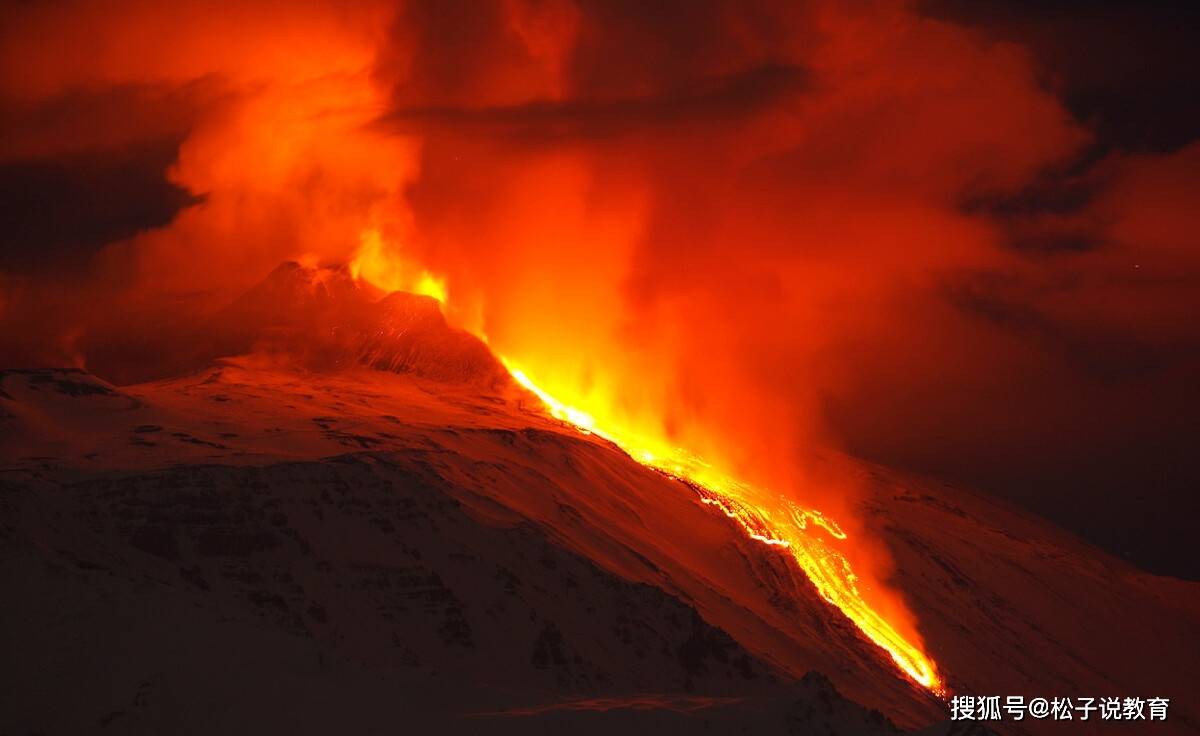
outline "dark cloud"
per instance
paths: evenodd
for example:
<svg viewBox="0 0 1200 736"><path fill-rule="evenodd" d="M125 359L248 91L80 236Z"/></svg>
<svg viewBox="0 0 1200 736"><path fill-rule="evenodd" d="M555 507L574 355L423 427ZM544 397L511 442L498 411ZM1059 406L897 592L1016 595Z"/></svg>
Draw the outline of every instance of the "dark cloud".
<svg viewBox="0 0 1200 736"><path fill-rule="evenodd" d="M50 159L59 156L144 146L149 141L182 141L202 109L217 102L223 94L217 79L198 79L182 84L91 83L44 96L32 97L16 94L0 99L0 160Z"/></svg>
<svg viewBox="0 0 1200 736"><path fill-rule="evenodd" d="M0 232L5 233L6 246L0 253L0 269L20 272L81 269L106 244L126 239L141 231L168 225L182 208L198 201L195 197L167 180L166 171L177 157L179 140L143 143L126 150L78 153L50 158L0 161Z"/></svg>
<svg viewBox="0 0 1200 736"><path fill-rule="evenodd" d="M727 122L760 114L765 107L787 96L803 93L809 77L804 69L790 66L757 67L722 78L710 79L669 95L597 100L539 101L503 107L453 106L441 107L403 107L381 119L380 125L396 131L435 134L449 132L468 135L506 137L527 142L556 144L578 138L594 138L695 123Z"/></svg>
<svg viewBox="0 0 1200 736"><path fill-rule="evenodd" d="M180 85L90 84L36 98L14 95L0 98L0 232L5 233L5 247L0 253L0 270L16 271L75 270L84 267L103 246L170 223L182 208L199 200L168 179L168 171L178 158L180 144L186 139L200 110L220 98L219 84L207 78Z"/></svg>
<svg viewBox="0 0 1200 736"><path fill-rule="evenodd" d="M1194 140L1200 127L1200 79L1195 71L1200 64L1196 41L1200 28L1200 5L1162 0L1102 0L1095 2L1072 0L924 0L922 10L930 15L975 26L994 38L1020 43L1036 55L1046 84L1057 91L1078 119L1086 122L1097 134L1100 145L1138 152L1169 152Z"/></svg>

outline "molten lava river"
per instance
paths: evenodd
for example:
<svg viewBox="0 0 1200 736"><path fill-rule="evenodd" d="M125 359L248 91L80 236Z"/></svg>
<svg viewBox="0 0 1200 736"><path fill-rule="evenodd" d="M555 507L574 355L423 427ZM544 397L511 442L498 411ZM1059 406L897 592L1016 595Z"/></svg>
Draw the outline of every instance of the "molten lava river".
<svg viewBox="0 0 1200 736"><path fill-rule="evenodd" d="M847 535L836 521L816 509L803 507L785 496L770 493L728 475L698 455L644 431L630 431L613 422L597 421L598 410L586 411L577 407L589 402L554 395L537 382L534 368L509 356L498 356L514 380L539 398L550 415L585 434L600 437L620 447L635 460L694 489L702 503L715 507L731 519L748 537L791 556L826 601L840 610L869 640L882 649L908 678L940 697L947 694L936 665L913 637L901 634L898 626L864 599L856 573L838 546L847 542ZM424 270L409 270L384 248L377 234L367 230L350 269L354 277L386 292L401 290L433 296L446 309L447 281ZM486 342L482 330L470 330Z"/></svg>

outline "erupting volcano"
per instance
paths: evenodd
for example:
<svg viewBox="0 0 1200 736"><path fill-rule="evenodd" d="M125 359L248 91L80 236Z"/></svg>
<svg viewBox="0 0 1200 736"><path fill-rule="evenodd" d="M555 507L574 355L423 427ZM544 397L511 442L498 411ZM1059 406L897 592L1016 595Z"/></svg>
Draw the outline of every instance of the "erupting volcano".
<svg viewBox="0 0 1200 736"><path fill-rule="evenodd" d="M499 357L511 377L541 400L551 415L570 424L586 434L598 436L615 444L640 463L680 480L696 490L702 503L717 507L754 540L788 550L823 598L847 616L870 640L885 650L906 675L935 693L944 694L935 667L919 646L907 640L862 598L852 566L833 545L848 539L837 523L815 509L804 508L783 495L776 496L774 514L784 522L772 522L772 508L756 505L755 499L770 499L767 493L719 472L708 462L685 449L674 447L664 438L601 427L592 414L565 403L539 387L529 375L510 360ZM408 268L385 249L376 230L363 233L362 246L349 266L350 275L386 292L408 284L414 292L435 298L444 308L446 303L446 281L422 270Z"/></svg>
<svg viewBox="0 0 1200 736"><path fill-rule="evenodd" d="M1193 109L1124 105L1142 86L1133 58L1172 76L1192 44L1152 9L1118 3L1080 19L1001 3L694 2L655 4L583 0L249 2L240 4L58 1L0 9L0 397L0 568L6 596L0 733L563 733L1020 734L1092 729L1186 733L1200 728L1200 597L1192 538L1200 266L1195 244L1200 138ZM1071 26L1099 44L1123 28L1126 51L1101 61L1043 30ZM1125 83L1110 101L1096 79Z"/></svg>

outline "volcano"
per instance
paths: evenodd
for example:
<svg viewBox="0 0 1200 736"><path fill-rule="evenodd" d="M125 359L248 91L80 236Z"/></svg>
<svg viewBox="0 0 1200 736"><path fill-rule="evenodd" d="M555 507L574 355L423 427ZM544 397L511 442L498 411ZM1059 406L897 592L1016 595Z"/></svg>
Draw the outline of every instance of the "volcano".
<svg viewBox="0 0 1200 736"><path fill-rule="evenodd" d="M0 733L543 732L855 733L986 733L981 724L950 723L946 699L954 695L1171 697L1171 719L1156 730L1183 733L1200 727L1192 696L1200 679L1198 585L1141 572L1040 519L983 495L829 453L829 462L851 463L867 491L857 510L894 558L893 584L904 593L943 684L934 690L913 680L815 585L787 551L757 539L703 488L640 461L601 433L582 431L511 375L483 341L447 323L435 298L402 292L380 293L341 270L286 263L225 308L178 331L188 350L156 379L117 386L84 369L15 367L0 373L0 532L5 598ZM1033 719L985 724L1001 733L1036 733L1059 725Z"/></svg>

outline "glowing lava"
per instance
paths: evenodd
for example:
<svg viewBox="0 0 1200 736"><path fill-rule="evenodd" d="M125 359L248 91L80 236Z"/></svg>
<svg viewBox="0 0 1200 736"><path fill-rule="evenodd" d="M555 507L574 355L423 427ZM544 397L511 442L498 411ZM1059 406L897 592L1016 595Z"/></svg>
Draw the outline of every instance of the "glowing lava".
<svg viewBox="0 0 1200 736"><path fill-rule="evenodd" d="M833 546L847 540L847 534L831 519L814 509L805 508L782 496L770 494L723 473L701 457L657 437L600 425L593 415L561 401L537 384L522 368L503 356L498 356L515 381L538 397L552 416L589 435L601 437L620 447L638 462L685 483L699 495L700 502L715 507L735 522L748 537L773 548L788 552L827 602L841 610L868 639L887 652L900 670L917 683L936 694L945 694L934 663L863 598L858 586L858 579L846 557ZM354 262L350 265L351 275L387 291L403 290L431 296L446 304L446 281L407 265L384 242L377 229L364 231Z"/></svg>
<svg viewBox="0 0 1200 736"><path fill-rule="evenodd" d="M447 299L446 280L424 270L410 267L396 252L395 248L389 246L378 229L371 228L362 232L359 246L349 266L350 275L356 280L364 280L387 292L402 291L429 296L444 304Z"/></svg>
<svg viewBox="0 0 1200 736"><path fill-rule="evenodd" d="M592 415L562 402L537 385L525 371L501 356L502 361L515 380L542 400L551 415L574 426L583 432L607 439L622 448L635 460L681 481L696 491L703 503L714 506L735 522L749 537L766 545L787 551L800 566L823 598L843 612L868 639L887 652L898 667L917 683L940 696L944 691L934 663L920 648L909 641L863 599L858 587L858 579L846 558L831 545L848 539L837 523L816 510L802 507L786 498L778 497L776 509L768 509L749 500L769 497L765 493L718 471L701 458L681 448L673 448L641 438L615 434L598 426Z"/></svg>

